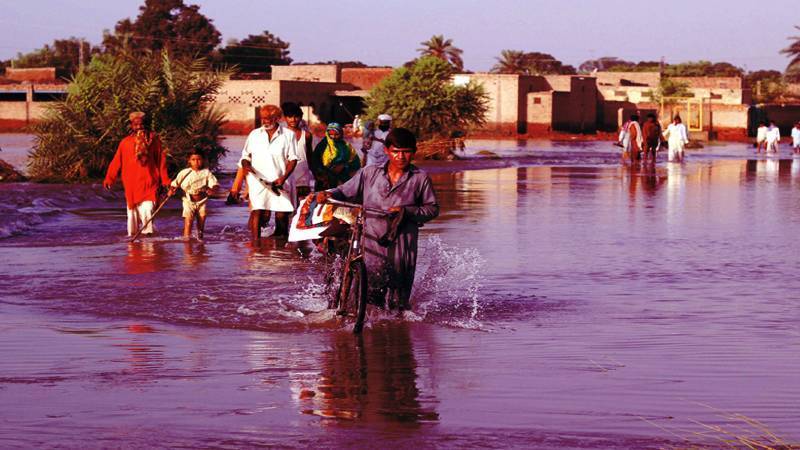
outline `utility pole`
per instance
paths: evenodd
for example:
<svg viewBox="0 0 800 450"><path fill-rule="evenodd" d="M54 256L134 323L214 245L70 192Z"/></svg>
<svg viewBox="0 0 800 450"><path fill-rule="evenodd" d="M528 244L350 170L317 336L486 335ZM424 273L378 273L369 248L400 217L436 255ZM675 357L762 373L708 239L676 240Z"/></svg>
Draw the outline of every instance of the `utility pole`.
<svg viewBox="0 0 800 450"><path fill-rule="evenodd" d="M78 43L79 43L79 71L83 71L84 67L84 42L83 38L81 38Z"/></svg>

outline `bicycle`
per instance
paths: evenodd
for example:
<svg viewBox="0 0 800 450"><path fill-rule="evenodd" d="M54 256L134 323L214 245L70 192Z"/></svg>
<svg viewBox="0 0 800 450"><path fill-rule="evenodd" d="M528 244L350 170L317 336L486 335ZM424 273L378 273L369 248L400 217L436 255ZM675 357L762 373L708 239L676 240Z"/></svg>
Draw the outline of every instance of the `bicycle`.
<svg viewBox="0 0 800 450"><path fill-rule="evenodd" d="M329 302L328 309L337 309L337 315L355 317L353 332L357 334L361 333L366 316L367 302L367 275L363 249L363 229L366 211L375 212L385 215L384 211L365 208L361 205L332 199L324 200L330 204L351 209L356 214L353 222L349 224L346 250L343 246L332 252L342 255L344 261L341 272L341 281L335 295Z"/></svg>

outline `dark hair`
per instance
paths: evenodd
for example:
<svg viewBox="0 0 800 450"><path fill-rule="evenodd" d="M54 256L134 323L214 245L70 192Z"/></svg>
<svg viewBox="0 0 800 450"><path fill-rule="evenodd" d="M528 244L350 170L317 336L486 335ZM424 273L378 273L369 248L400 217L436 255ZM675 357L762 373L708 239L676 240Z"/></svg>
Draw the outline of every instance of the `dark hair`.
<svg viewBox="0 0 800 450"><path fill-rule="evenodd" d="M639 119L639 115L637 114L631 114L630 116L630 120L633 121L638 121Z"/></svg>
<svg viewBox="0 0 800 450"><path fill-rule="evenodd" d="M205 155L204 151L198 148L194 148L189 151L187 155L187 159L194 155L198 155L199 156L203 159L205 159Z"/></svg>
<svg viewBox="0 0 800 450"><path fill-rule="evenodd" d="M303 117L303 112L299 105L293 102L286 102L281 105L281 107L284 117Z"/></svg>
<svg viewBox="0 0 800 450"><path fill-rule="evenodd" d="M649 119L655 119L656 117L654 113L648 113L646 117Z"/></svg>
<svg viewBox="0 0 800 450"><path fill-rule="evenodd" d="M416 150L416 145L417 143L415 135L409 130L404 128L393 128L385 138L385 144L386 148L392 147L399 148L410 148Z"/></svg>

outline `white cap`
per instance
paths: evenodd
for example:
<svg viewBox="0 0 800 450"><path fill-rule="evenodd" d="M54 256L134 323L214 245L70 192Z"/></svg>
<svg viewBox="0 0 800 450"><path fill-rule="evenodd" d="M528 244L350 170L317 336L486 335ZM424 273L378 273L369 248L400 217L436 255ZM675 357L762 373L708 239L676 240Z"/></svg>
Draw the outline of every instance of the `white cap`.
<svg viewBox="0 0 800 450"><path fill-rule="evenodd" d="M380 121L391 121L392 119L392 117L388 114L380 114L377 119Z"/></svg>

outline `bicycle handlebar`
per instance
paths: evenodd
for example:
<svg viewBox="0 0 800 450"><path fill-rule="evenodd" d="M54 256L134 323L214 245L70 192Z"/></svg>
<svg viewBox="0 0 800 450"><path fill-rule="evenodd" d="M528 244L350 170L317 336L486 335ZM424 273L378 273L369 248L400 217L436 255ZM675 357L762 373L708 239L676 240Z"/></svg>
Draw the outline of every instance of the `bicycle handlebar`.
<svg viewBox="0 0 800 450"><path fill-rule="evenodd" d="M364 209L366 211L386 215L390 214L389 212L384 210L372 208L364 207L363 205L359 204L342 201L331 198L327 198L325 202L333 205L345 207L354 208Z"/></svg>

